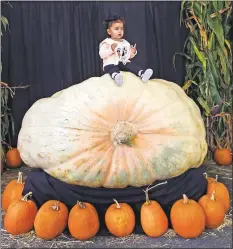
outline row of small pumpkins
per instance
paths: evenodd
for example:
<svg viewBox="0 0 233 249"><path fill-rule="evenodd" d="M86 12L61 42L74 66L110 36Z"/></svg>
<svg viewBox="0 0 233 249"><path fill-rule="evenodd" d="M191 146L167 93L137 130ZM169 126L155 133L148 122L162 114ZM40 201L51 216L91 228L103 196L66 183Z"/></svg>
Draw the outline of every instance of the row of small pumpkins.
<svg viewBox="0 0 233 249"><path fill-rule="evenodd" d="M12 180L6 187L2 196L2 206L6 213L4 220L4 225L7 232L14 235L21 234L31 231L34 227L36 235L41 238L47 240L52 239L60 235L67 226L72 236L79 240L85 240L91 238L97 234L100 225L98 214L95 208L92 204L78 201L69 212L65 204L56 200L50 200L43 204L38 211L34 202L27 198L32 195L31 191L22 197L22 192L24 184L22 178L22 173L19 172L18 180ZM229 208L230 204L229 192L225 185L216 179L206 176L208 183L207 194L201 197L198 202L190 199L184 194L182 199L176 201L172 207L170 215L172 226L175 232L180 236L184 238L191 238L198 237L203 232L205 228L217 228L223 223L225 215ZM109 206L105 214L105 223L110 233L118 237L130 235L133 231L135 226L135 215L131 206L126 203L118 203L118 200L113 199L115 203ZM142 205L140 215L141 225L146 235L153 237L158 237L164 234L168 229L168 219L164 211L158 202L154 200L149 200L148 191L145 191L146 195L146 202Z"/></svg>

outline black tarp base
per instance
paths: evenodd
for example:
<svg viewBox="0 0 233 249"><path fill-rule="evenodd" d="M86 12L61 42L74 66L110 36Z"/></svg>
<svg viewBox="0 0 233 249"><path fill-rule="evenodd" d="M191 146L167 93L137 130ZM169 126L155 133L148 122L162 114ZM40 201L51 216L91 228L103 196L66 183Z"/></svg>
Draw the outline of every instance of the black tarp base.
<svg viewBox="0 0 233 249"><path fill-rule="evenodd" d="M145 194L143 190L147 187L129 187L121 189L92 188L68 184L57 179L51 176L42 170L40 169L33 169L28 176L25 183L23 194L25 194L32 190L32 199L37 204L38 208L44 203L49 200L58 200L64 203L70 210L77 202L77 200L92 203L95 207L99 215L100 223L100 229L97 235L110 235L104 223L104 216L107 209L113 202L113 198L120 202L126 202L133 208L136 218L136 225L134 233L139 234L143 233L140 223L140 210L141 206L145 201ZM150 190L149 193L150 200L155 200L160 203L167 215L169 220L169 226L171 226L169 217L171 207L176 200L181 199L183 194L186 194L189 198L197 201L201 196L205 194L207 186L207 181L203 174L205 171L205 166L200 167L195 169L191 169L179 176L167 180L167 184L164 184ZM165 181L157 181L152 185L160 183Z"/></svg>

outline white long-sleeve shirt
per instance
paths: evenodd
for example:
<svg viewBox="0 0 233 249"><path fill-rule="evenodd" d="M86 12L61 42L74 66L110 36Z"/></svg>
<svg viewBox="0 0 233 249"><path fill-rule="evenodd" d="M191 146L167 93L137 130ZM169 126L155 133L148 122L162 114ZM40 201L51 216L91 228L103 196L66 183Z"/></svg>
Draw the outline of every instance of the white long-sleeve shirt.
<svg viewBox="0 0 233 249"><path fill-rule="evenodd" d="M123 41L116 41L110 38L107 38L101 42L99 46L99 54L101 58L102 60L103 58L103 68L106 66L111 64L118 65L119 61L119 56L112 50L111 46L113 43L120 44L124 46L128 49L130 50L130 44L127 40L123 39L121 40ZM137 50L135 54L134 55L131 51L130 54L130 58L132 58L137 54ZM129 59L128 61L130 62Z"/></svg>

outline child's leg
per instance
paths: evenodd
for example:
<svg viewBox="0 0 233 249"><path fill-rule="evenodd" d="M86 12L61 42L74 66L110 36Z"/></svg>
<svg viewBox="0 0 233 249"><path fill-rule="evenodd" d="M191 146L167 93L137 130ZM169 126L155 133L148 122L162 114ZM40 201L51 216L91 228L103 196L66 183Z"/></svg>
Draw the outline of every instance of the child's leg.
<svg viewBox="0 0 233 249"><path fill-rule="evenodd" d="M123 78L121 74L120 73L119 66L117 65L111 64L104 67L104 72L109 74L114 81L115 81L118 86L122 85L123 83Z"/></svg>
<svg viewBox="0 0 233 249"><path fill-rule="evenodd" d="M148 69L144 70L137 65L133 62L129 62L124 65L124 64L120 62L119 64L119 68L122 70L126 70L133 73L141 78L141 79L144 83L148 81L152 75L153 74L153 70L152 69Z"/></svg>

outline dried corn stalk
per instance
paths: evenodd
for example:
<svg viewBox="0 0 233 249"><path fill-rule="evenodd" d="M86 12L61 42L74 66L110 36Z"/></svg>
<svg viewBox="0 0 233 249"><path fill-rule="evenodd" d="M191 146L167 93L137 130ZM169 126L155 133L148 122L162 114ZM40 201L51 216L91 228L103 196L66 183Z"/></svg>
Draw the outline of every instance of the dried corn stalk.
<svg viewBox="0 0 233 249"><path fill-rule="evenodd" d="M174 60L176 55L180 55L185 57L185 63L186 71L185 82L183 88L189 96L193 98L200 108L205 122L207 133L207 140L209 147L208 159L212 159L212 153L216 147L220 147L231 148L232 144L232 99L233 91L232 68L232 54L231 45L229 39L229 31L232 25L232 1L182 1L181 7L180 20L190 31L184 46L183 53L175 53Z"/></svg>

